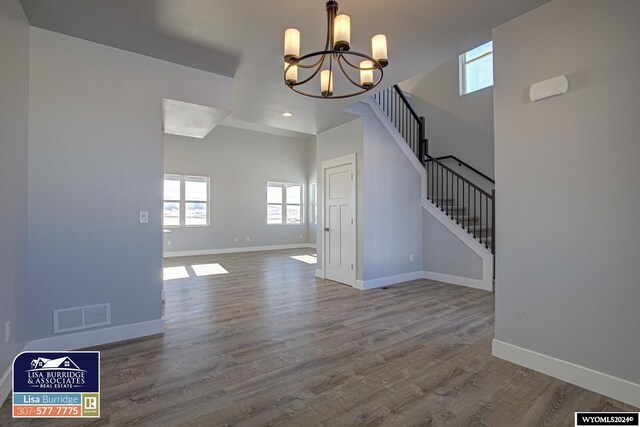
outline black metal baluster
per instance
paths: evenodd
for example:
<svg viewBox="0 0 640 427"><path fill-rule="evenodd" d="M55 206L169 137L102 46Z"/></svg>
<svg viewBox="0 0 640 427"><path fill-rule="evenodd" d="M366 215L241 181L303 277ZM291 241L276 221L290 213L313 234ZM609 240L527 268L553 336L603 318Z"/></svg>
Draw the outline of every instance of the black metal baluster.
<svg viewBox="0 0 640 427"><path fill-rule="evenodd" d="M399 109L398 107L399 103L399 99L398 95L396 91L394 91L394 106L395 118L394 123L396 127L397 130L398 128L398 115Z"/></svg>
<svg viewBox="0 0 640 427"><path fill-rule="evenodd" d="M482 229L482 199L483 195L481 192L479 200L480 204L479 209L479 219L477 223L480 225L481 231ZM480 242L482 243L483 240L482 231L480 237Z"/></svg>
<svg viewBox="0 0 640 427"><path fill-rule="evenodd" d="M474 187L473 209L474 214L473 215L474 220L476 217L476 208L477 204L476 200L477 196L476 188ZM474 227L474 237L478 237L476 235L476 230L478 230L478 226ZM479 233L481 236L482 231L480 228Z"/></svg>
<svg viewBox="0 0 640 427"><path fill-rule="evenodd" d="M434 185L434 172L435 164L432 160L431 162L431 199L433 202L435 198L434 195L435 188Z"/></svg>
<svg viewBox="0 0 640 427"><path fill-rule="evenodd" d="M463 214L462 221L462 227L465 228L466 224L466 218L465 220L466 210L466 205L465 190L464 190L466 182L464 181L463 180L462 197L463 205L462 210Z"/></svg>
<svg viewBox="0 0 640 427"><path fill-rule="evenodd" d="M458 207L459 199L459 178L460 177L456 176L455 191L455 196L454 198L456 202L455 207L456 205L455 219L457 224L459 224L459 209L457 209L459 206Z"/></svg>
<svg viewBox="0 0 640 427"><path fill-rule="evenodd" d="M386 104L385 112L390 121L391 120L390 109L390 93L388 88L385 92L385 106Z"/></svg>
<svg viewBox="0 0 640 427"><path fill-rule="evenodd" d="M446 185L445 198L448 199L449 197L449 176L450 172L448 171L447 170L446 177ZM445 208L448 210L444 211L449 215L448 208ZM446 205L444 206L448 206L450 205ZM449 203L448 200L447 203Z"/></svg>
<svg viewBox="0 0 640 427"><path fill-rule="evenodd" d="M410 144L407 139L405 133L405 113L406 115L405 109L404 109L401 104L401 127L402 129L401 134L403 138L409 147L410 147Z"/></svg>
<svg viewBox="0 0 640 427"><path fill-rule="evenodd" d="M444 190L444 188L442 185L444 182L444 169L441 164L440 167L440 209L445 210L443 209L442 208L442 202Z"/></svg>
<svg viewBox="0 0 640 427"><path fill-rule="evenodd" d="M485 196L485 210L486 214L485 223L488 229L489 225L489 197L487 196ZM487 234L487 238L485 240L485 247L489 247L487 243L489 236L489 234Z"/></svg>
<svg viewBox="0 0 640 427"><path fill-rule="evenodd" d="M467 217L467 227L470 234L471 232L471 227L472 209L471 211L472 205L472 201L470 196L471 192L471 187L470 183L468 183L467 190L468 214Z"/></svg>

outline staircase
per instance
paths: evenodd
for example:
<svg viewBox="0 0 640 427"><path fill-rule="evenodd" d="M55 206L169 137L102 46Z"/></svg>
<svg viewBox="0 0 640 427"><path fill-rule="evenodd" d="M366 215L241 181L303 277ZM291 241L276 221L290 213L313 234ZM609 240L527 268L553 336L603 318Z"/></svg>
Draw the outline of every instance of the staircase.
<svg viewBox="0 0 640 427"><path fill-rule="evenodd" d="M493 184L493 180L456 156L431 157L428 152L428 141L425 136L425 119L417 114L399 87L395 85L373 95L373 99L400 134L414 154L426 169L426 198L447 216L493 254L495 243L494 233L495 225L495 191L488 192L444 163L448 159L456 160L459 167L463 167Z"/></svg>

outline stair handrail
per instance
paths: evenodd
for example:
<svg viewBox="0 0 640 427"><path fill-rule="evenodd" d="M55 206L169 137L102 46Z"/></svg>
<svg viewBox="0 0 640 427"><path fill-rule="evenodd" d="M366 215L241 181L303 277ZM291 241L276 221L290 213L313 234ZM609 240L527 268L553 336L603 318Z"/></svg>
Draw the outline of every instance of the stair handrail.
<svg viewBox="0 0 640 427"><path fill-rule="evenodd" d="M495 184L495 180L467 163L456 156L454 155L448 155L446 156L441 156L436 158L436 159L441 161L443 160L452 159L471 170L472 171L481 176L488 181L494 184Z"/></svg>
<svg viewBox="0 0 640 427"><path fill-rule="evenodd" d="M426 175L427 183L425 196L449 217L457 222L464 229L486 247L495 253L495 189L490 194L445 164L441 160L451 158L494 184L494 180L462 160L453 155L436 158L429 155L425 121L425 117L419 116L398 85L394 85L382 91L376 93L373 97L383 112L400 134L414 154L426 169ZM445 201L452 200L460 195L460 183L462 187L462 212L469 210L467 215L460 215L460 211L457 206L452 210ZM487 230L491 226L490 238L483 229Z"/></svg>
<svg viewBox="0 0 640 427"><path fill-rule="evenodd" d="M409 110L416 120L419 121L421 120L421 116L419 116L404 94L404 93L401 89L397 84L393 85L393 86L396 91L400 97L403 101L405 105Z"/></svg>
<svg viewBox="0 0 640 427"><path fill-rule="evenodd" d="M454 170L443 163L437 158L427 155L427 162L432 162L436 163L441 167L449 172L453 175L465 182L471 187L476 189L479 192L483 194L491 199L492 195L475 184L468 179L458 173Z"/></svg>
<svg viewBox="0 0 640 427"><path fill-rule="evenodd" d="M428 154L428 141L426 138L426 131L425 118L418 115L418 114L410 103L405 95L398 85L393 85L373 95L373 99L377 102L381 109L400 134L414 154L419 160L424 167L425 163L425 155Z"/></svg>

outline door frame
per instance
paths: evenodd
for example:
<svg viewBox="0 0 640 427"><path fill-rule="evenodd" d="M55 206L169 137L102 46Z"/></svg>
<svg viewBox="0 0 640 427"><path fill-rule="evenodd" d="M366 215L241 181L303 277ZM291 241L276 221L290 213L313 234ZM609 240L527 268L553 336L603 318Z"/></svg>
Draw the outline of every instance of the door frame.
<svg viewBox="0 0 640 427"><path fill-rule="evenodd" d="M337 158L326 160L321 162L322 185L318 186L319 190L318 198L322 205L321 213L322 211L322 224L319 224L322 235L322 265L321 269L322 273L322 278L326 278L326 234L325 230L326 226L326 195L325 186L326 170L339 166L351 165L353 173L353 178L351 181L351 189L353 200L351 211L354 223L353 225L354 229L352 245L354 249L354 263L352 283L347 284L355 288L357 276L357 266L358 256L357 237L358 233L357 222L357 174L356 153L352 153Z"/></svg>

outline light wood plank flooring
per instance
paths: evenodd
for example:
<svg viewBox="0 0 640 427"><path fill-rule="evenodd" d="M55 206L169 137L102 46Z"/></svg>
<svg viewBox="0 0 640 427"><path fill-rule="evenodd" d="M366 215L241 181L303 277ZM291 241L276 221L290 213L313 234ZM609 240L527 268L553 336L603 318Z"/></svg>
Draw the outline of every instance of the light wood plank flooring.
<svg viewBox="0 0 640 427"><path fill-rule="evenodd" d="M273 425L312 426L387 425L396 426L428 425L439 426L573 426L574 411L634 410L633 407L490 356L493 335L494 299L491 293L425 280L365 292L314 277L315 266L289 257L313 253L307 249L167 259L165 266L185 266L192 277L166 281L165 335L98 348L102 351L102 418L94 421L11 420L9 399L0 410L0 425L46 424L51 425L222 425L255 426ZM230 273L220 275L196 277L191 265L219 263Z"/></svg>

